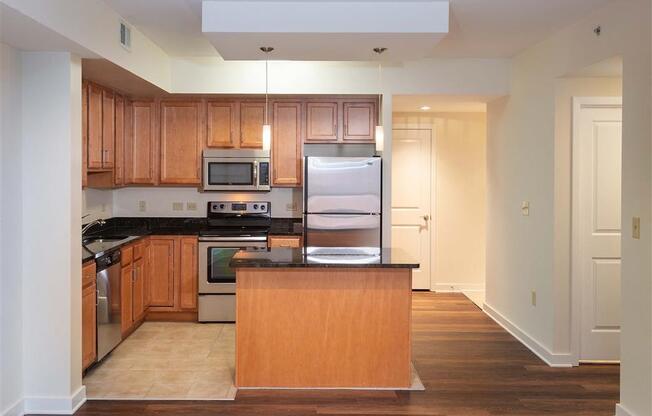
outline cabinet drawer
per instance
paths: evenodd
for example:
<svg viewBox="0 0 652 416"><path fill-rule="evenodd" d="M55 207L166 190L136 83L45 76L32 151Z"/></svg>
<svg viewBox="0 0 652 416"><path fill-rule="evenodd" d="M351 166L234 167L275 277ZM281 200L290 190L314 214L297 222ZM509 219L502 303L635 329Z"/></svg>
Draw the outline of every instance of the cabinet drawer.
<svg viewBox="0 0 652 416"><path fill-rule="evenodd" d="M121 266L124 266L123 267L132 263L134 256L134 246L132 245L128 245L130 246L126 246L121 249Z"/></svg>
<svg viewBox="0 0 652 416"><path fill-rule="evenodd" d="M96 280L96 265L94 261L86 262L82 267L82 288L85 288L91 284L95 284Z"/></svg>
<svg viewBox="0 0 652 416"><path fill-rule="evenodd" d="M298 248L302 246L302 238L299 236L270 236L268 242L268 246L271 248Z"/></svg>
<svg viewBox="0 0 652 416"><path fill-rule="evenodd" d="M133 245L133 260L137 260L143 257L145 252L145 241L141 240L139 241Z"/></svg>

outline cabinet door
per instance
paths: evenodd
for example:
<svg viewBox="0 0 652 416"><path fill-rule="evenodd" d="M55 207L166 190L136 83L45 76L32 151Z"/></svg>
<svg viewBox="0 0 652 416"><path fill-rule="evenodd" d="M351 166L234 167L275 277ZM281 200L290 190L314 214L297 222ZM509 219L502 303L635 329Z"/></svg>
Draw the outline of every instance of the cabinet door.
<svg viewBox="0 0 652 416"><path fill-rule="evenodd" d="M201 101L173 101L161 103L160 122L160 184L185 184L196 185L200 184L201 156L205 130L203 106Z"/></svg>
<svg viewBox="0 0 652 416"><path fill-rule="evenodd" d="M115 138L114 183L116 186L120 186L124 185L124 148L125 144L124 137L125 130L124 115L125 108L124 103L124 97L117 95L115 97Z"/></svg>
<svg viewBox="0 0 652 416"><path fill-rule="evenodd" d="M82 187L86 187L87 183L88 157L88 84L86 81L82 81Z"/></svg>
<svg viewBox="0 0 652 416"><path fill-rule="evenodd" d="M262 148L262 129L265 119L265 102L240 102L240 141L239 146L242 148Z"/></svg>
<svg viewBox="0 0 652 416"><path fill-rule="evenodd" d="M301 103L295 102L275 102L273 105L273 113L272 156L272 186L296 187L301 185L302 169L301 115Z"/></svg>
<svg viewBox="0 0 652 416"><path fill-rule="evenodd" d="M85 369L96 360L96 342L97 338L96 329L96 284L92 282L92 284L84 288L82 292L82 368Z"/></svg>
<svg viewBox="0 0 652 416"><path fill-rule="evenodd" d="M127 120L126 145L125 149L126 155L126 164L125 169L126 183L131 184L155 184L155 176L154 172L155 162L156 112L154 101L134 101L127 104Z"/></svg>
<svg viewBox="0 0 652 416"><path fill-rule="evenodd" d="M230 102L213 102L209 101L207 104L207 147L212 148L231 148L238 147L237 132L238 128L237 121L237 108L236 103Z"/></svg>
<svg viewBox="0 0 652 416"><path fill-rule="evenodd" d="M121 328L123 336L132 328L133 322L133 265L131 264L121 269L121 284L120 291L121 295L120 299L121 303Z"/></svg>
<svg viewBox="0 0 652 416"><path fill-rule="evenodd" d="M373 143L376 120L376 106L374 102L343 102L343 117L344 121L343 142L359 142L363 143L368 142Z"/></svg>
<svg viewBox="0 0 652 416"><path fill-rule="evenodd" d="M145 260L144 267L144 305L145 309L149 307L151 303L151 253L151 243L149 239L146 239L144 249L143 259Z"/></svg>
<svg viewBox="0 0 652 416"><path fill-rule="evenodd" d="M103 89L102 94L102 164L102 168L109 169L114 167L115 130L115 97L113 92L109 90Z"/></svg>
<svg viewBox="0 0 652 416"><path fill-rule="evenodd" d="M179 308L194 310L197 308L197 286L198 282L197 261L197 251L198 243L196 238L189 238L183 237L179 239L180 249L180 272L179 277L180 287Z"/></svg>
<svg viewBox="0 0 652 416"><path fill-rule="evenodd" d="M299 248L302 246L301 242L302 238L299 236L269 236L268 245L271 248Z"/></svg>
<svg viewBox="0 0 652 416"><path fill-rule="evenodd" d="M306 131L305 142L336 142L338 139L338 102L306 102Z"/></svg>
<svg viewBox="0 0 652 416"><path fill-rule="evenodd" d="M103 113L102 108L103 98L102 94L103 92L102 88L90 82L88 89L88 169L101 169L103 165L102 128L102 121Z"/></svg>
<svg viewBox="0 0 652 416"><path fill-rule="evenodd" d="M145 280L145 260L142 257L133 263L133 287L132 291L133 321L138 321L143 318L145 310L144 288Z"/></svg>
<svg viewBox="0 0 652 416"><path fill-rule="evenodd" d="M151 259L150 270L150 306L167 307L174 307L174 237L158 237L151 239L150 252Z"/></svg>

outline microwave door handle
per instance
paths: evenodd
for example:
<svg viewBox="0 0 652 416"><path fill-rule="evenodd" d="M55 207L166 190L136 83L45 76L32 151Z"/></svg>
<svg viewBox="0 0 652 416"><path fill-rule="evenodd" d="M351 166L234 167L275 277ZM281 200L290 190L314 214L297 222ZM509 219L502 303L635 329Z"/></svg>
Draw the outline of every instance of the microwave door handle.
<svg viewBox="0 0 652 416"><path fill-rule="evenodd" d="M253 164L253 184L256 189L258 189L259 188L258 173L259 162L258 161L254 161Z"/></svg>

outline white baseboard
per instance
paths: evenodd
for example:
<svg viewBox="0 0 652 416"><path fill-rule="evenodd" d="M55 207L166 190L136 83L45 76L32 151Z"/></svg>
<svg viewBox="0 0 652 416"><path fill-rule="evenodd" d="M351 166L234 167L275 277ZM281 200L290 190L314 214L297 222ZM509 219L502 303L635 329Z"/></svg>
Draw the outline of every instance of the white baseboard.
<svg viewBox="0 0 652 416"><path fill-rule="evenodd" d="M86 387L82 385L71 397L57 397L53 398L37 397L26 397L23 402L24 413L29 414L41 414L64 415L72 415L86 402Z"/></svg>
<svg viewBox="0 0 652 416"><path fill-rule="evenodd" d="M446 293L460 293L466 291L484 291L485 289L484 284L467 284L445 283L435 283L430 289L435 292Z"/></svg>
<svg viewBox="0 0 652 416"><path fill-rule="evenodd" d="M625 408L619 403L617 404L616 405L616 416L636 416L636 415Z"/></svg>
<svg viewBox="0 0 652 416"><path fill-rule="evenodd" d="M17 401L12 405L3 411L2 416L23 416L24 414L23 400L21 399Z"/></svg>
<svg viewBox="0 0 652 416"><path fill-rule="evenodd" d="M501 326L547 364L552 367L573 367L573 361L571 353L562 354L550 352L547 348L527 333L519 328L512 322L485 302L483 309L485 313Z"/></svg>

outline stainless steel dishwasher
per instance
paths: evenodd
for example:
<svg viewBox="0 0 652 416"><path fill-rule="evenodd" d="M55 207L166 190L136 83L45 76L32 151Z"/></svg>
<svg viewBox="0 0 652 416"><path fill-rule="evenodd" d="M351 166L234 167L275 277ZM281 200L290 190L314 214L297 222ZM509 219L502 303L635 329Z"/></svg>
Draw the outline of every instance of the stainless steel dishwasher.
<svg viewBox="0 0 652 416"><path fill-rule="evenodd" d="M97 360L100 361L120 343L121 339L121 290L120 286L121 270L120 262L121 260L121 253L118 249L96 258L97 302Z"/></svg>

